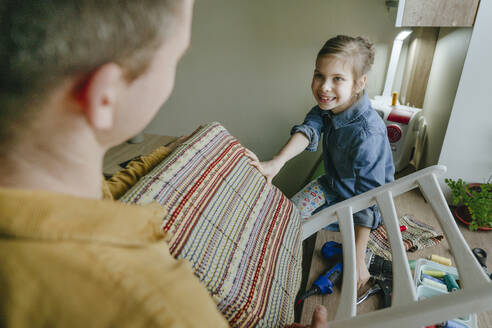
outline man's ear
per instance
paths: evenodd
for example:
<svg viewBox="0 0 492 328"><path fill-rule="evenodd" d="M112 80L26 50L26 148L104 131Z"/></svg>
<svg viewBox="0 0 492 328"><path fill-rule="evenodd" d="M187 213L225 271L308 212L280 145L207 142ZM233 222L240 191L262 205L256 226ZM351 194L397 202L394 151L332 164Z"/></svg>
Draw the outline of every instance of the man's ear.
<svg viewBox="0 0 492 328"><path fill-rule="evenodd" d="M360 93L365 87L366 82L367 78L367 77L365 74L359 78L356 82L355 89L356 93Z"/></svg>
<svg viewBox="0 0 492 328"><path fill-rule="evenodd" d="M118 65L114 63L108 63L101 66L96 70L84 81L82 86L79 91L79 97L80 103L83 108L83 112L91 126L98 130L107 130L112 129L118 96L121 92L124 81L123 69Z"/></svg>

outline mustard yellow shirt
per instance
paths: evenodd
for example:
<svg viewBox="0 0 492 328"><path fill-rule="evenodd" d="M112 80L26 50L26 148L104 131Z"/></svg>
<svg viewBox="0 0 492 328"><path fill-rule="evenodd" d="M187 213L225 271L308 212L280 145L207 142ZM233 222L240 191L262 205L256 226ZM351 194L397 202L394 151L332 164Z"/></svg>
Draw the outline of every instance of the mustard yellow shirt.
<svg viewBox="0 0 492 328"><path fill-rule="evenodd" d="M0 188L0 326L17 327L227 327L227 323L218 311L211 297L193 274L187 261L174 259L170 254L160 224L167 211L157 206L143 207L118 203L111 201L84 199L61 194Z"/></svg>
<svg viewBox="0 0 492 328"><path fill-rule="evenodd" d="M140 156L129 163L126 168L117 172L108 180L103 180L103 197L106 199L118 199L136 183L143 176L149 172L167 156L171 153L172 149L165 146L160 146L147 155Z"/></svg>

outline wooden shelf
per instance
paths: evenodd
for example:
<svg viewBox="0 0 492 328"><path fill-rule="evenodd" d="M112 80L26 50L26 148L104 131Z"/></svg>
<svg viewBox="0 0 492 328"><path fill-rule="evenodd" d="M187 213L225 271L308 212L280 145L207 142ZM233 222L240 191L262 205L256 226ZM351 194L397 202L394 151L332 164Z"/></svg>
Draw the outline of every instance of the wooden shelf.
<svg viewBox="0 0 492 328"><path fill-rule="evenodd" d="M434 27L471 27L474 23L480 0L399 0L398 12L396 22L397 27L433 26Z"/></svg>

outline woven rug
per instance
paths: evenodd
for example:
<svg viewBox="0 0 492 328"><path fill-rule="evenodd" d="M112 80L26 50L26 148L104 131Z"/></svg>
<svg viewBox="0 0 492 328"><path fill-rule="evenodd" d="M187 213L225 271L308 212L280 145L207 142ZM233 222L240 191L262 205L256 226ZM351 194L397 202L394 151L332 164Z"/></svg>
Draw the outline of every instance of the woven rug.
<svg viewBox="0 0 492 328"><path fill-rule="evenodd" d="M417 220L410 215L404 215L399 219L400 225L406 225L407 230L401 232L405 248L409 252L413 252L420 249L437 245L444 237L442 233L436 230L431 226ZM384 225L380 225L377 229L372 231L369 238L368 247L372 253L380 256L388 260L392 259L391 252L390 243L387 237L387 232Z"/></svg>

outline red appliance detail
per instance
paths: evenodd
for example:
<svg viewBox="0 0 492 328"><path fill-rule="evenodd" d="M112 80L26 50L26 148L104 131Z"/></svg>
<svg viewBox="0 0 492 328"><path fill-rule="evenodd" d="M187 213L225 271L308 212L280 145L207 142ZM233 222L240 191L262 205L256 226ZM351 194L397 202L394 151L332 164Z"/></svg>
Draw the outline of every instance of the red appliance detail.
<svg viewBox="0 0 492 328"><path fill-rule="evenodd" d="M390 143L395 143L399 141L401 139L402 135L402 131L399 126L391 124L392 125L387 125L387 132Z"/></svg>
<svg viewBox="0 0 492 328"><path fill-rule="evenodd" d="M399 108L396 108L392 109L388 116L387 120L389 121L396 122L402 124L408 124L410 120L413 113L411 111Z"/></svg>

